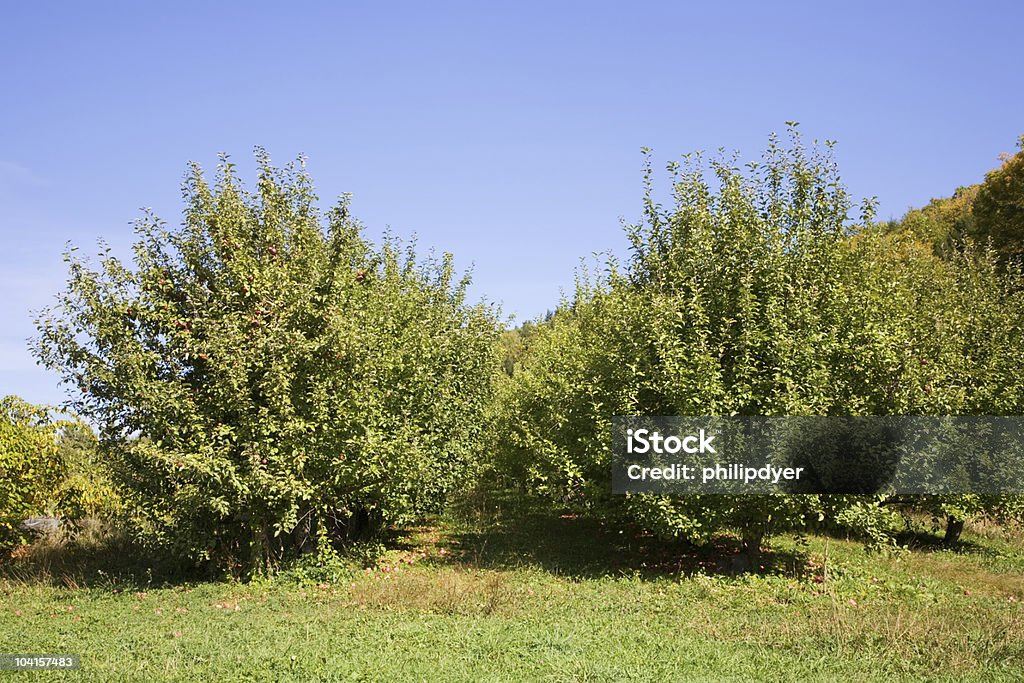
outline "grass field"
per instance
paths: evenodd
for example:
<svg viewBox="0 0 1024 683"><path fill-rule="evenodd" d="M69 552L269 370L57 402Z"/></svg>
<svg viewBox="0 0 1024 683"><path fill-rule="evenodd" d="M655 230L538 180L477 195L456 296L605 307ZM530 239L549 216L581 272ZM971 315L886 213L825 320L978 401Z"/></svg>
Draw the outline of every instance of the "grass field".
<svg viewBox="0 0 1024 683"><path fill-rule="evenodd" d="M959 547L945 550L922 534L910 538L911 552L867 555L859 542L835 538L777 538L755 573L730 573L734 544L726 538L709 550L667 546L647 536L614 532L594 521L500 501L477 505L473 513L442 519L395 536L374 568L349 567L327 582L296 572L250 583L165 581L142 572L103 568L104 556L37 551L5 565L0 583L0 653L80 653L83 665L78 672L3 672L0 677L21 680L69 678L100 681L130 680L545 681L807 680L1024 680L1024 531L993 526L969 527Z"/></svg>

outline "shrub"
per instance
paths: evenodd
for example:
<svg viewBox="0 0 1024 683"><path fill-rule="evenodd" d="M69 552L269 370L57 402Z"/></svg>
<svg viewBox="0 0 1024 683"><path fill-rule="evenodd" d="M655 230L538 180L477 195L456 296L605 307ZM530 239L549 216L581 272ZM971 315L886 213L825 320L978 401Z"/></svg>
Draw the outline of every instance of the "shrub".
<svg viewBox="0 0 1024 683"><path fill-rule="evenodd" d="M73 523L88 519L112 521L123 513L123 504L110 477L110 473L99 451L99 443L93 430L81 420L66 419L59 422L57 435L58 447L57 457L61 468L61 477L56 483L51 494L54 508L62 518Z"/></svg>
<svg viewBox="0 0 1024 683"><path fill-rule="evenodd" d="M28 517L43 513L50 501L51 493L61 474L56 437L56 428L47 409L30 404L13 395L0 399L0 549L7 548L26 540L25 532L20 525Z"/></svg>

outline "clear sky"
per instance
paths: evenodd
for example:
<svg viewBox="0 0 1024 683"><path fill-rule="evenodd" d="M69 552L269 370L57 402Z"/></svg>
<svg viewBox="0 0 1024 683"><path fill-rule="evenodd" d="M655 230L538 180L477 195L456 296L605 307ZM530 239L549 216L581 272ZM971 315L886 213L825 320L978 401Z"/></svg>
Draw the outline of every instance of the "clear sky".
<svg viewBox="0 0 1024 683"><path fill-rule="evenodd" d="M354 193L354 211L374 238L387 226L400 235L418 234L421 245L453 251L461 266L475 266L474 295L496 301L522 321L555 306L581 256L625 245L619 219L636 220L641 208L641 146L652 147L659 164L696 149L736 148L746 159L758 156L770 133L797 119L805 136L837 139L839 165L854 196L877 195L884 218L981 179L1024 130L1024 53L1020 48L1024 2L699 3L581 2L433 2L66 2L5 2L0 16L0 321L0 391L40 402L59 402L56 378L35 367L25 342L34 332L30 311L48 304L65 281L61 252L67 239L89 248L102 236L122 255L133 238L129 223L145 205L170 223L180 218L179 183L189 159L211 168L219 151L230 152L250 179L252 146L263 145L281 164L304 152L324 202L343 192Z"/></svg>

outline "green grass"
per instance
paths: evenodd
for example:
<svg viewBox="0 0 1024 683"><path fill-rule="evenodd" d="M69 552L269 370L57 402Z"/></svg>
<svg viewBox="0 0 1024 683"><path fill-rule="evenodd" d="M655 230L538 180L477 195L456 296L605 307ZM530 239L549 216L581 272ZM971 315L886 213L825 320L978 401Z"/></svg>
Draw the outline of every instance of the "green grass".
<svg viewBox="0 0 1024 683"><path fill-rule="evenodd" d="M98 557L62 559L37 551L5 567L0 586L0 652L65 652L83 655L80 672L2 673L13 680L72 678L101 681L124 680L550 681L803 680L1024 680L1024 535L990 525L969 529L956 551L929 544L897 555L866 554L859 542L812 536L806 546L782 536L753 575L728 573L734 544L726 538L709 550L664 545L647 536L617 532L592 521L498 501L478 502L472 512L398 535L374 569L349 568L333 583L299 580L299 571L252 583L210 582L151 584L145 573L98 573Z"/></svg>

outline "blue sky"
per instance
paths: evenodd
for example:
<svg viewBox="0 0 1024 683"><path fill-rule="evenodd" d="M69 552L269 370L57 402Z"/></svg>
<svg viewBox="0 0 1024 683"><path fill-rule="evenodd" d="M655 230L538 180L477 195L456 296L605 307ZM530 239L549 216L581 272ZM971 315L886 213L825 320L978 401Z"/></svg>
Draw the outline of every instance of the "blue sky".
<svg viewBox="0 0 1024 683"><path fill-rule="evenodd" d="M846 183L855 196L877 195L884 218L980 179L1024 131L1024 62L1018 43L1024 3L770 3L436 2L237 3L6 3L0 21L0 258L0 394L15 393L35 402L59 402L56 378L36 367L25 346L34 329L29 311L47 305L63 283L62 248L67 239L90 248L102 236L124 255L132 237L129 223L144 205L171 223L180 217L179 183L189 159L212 168L220 151L230 152L247 174L254 144L265 146L279 163L304 152L324 203L343 192L354 193L354 211L374 238L386 227L455 254L460 266L474 265L476 295L500 302L505 312L529 319L555 306L581 256L624 245L619 219L636 220L641 207L641 146L652 147L658 164L693 150L726 147L753 159L786 120L799 120L805 136L839 140L837 154Z"/></svg>

